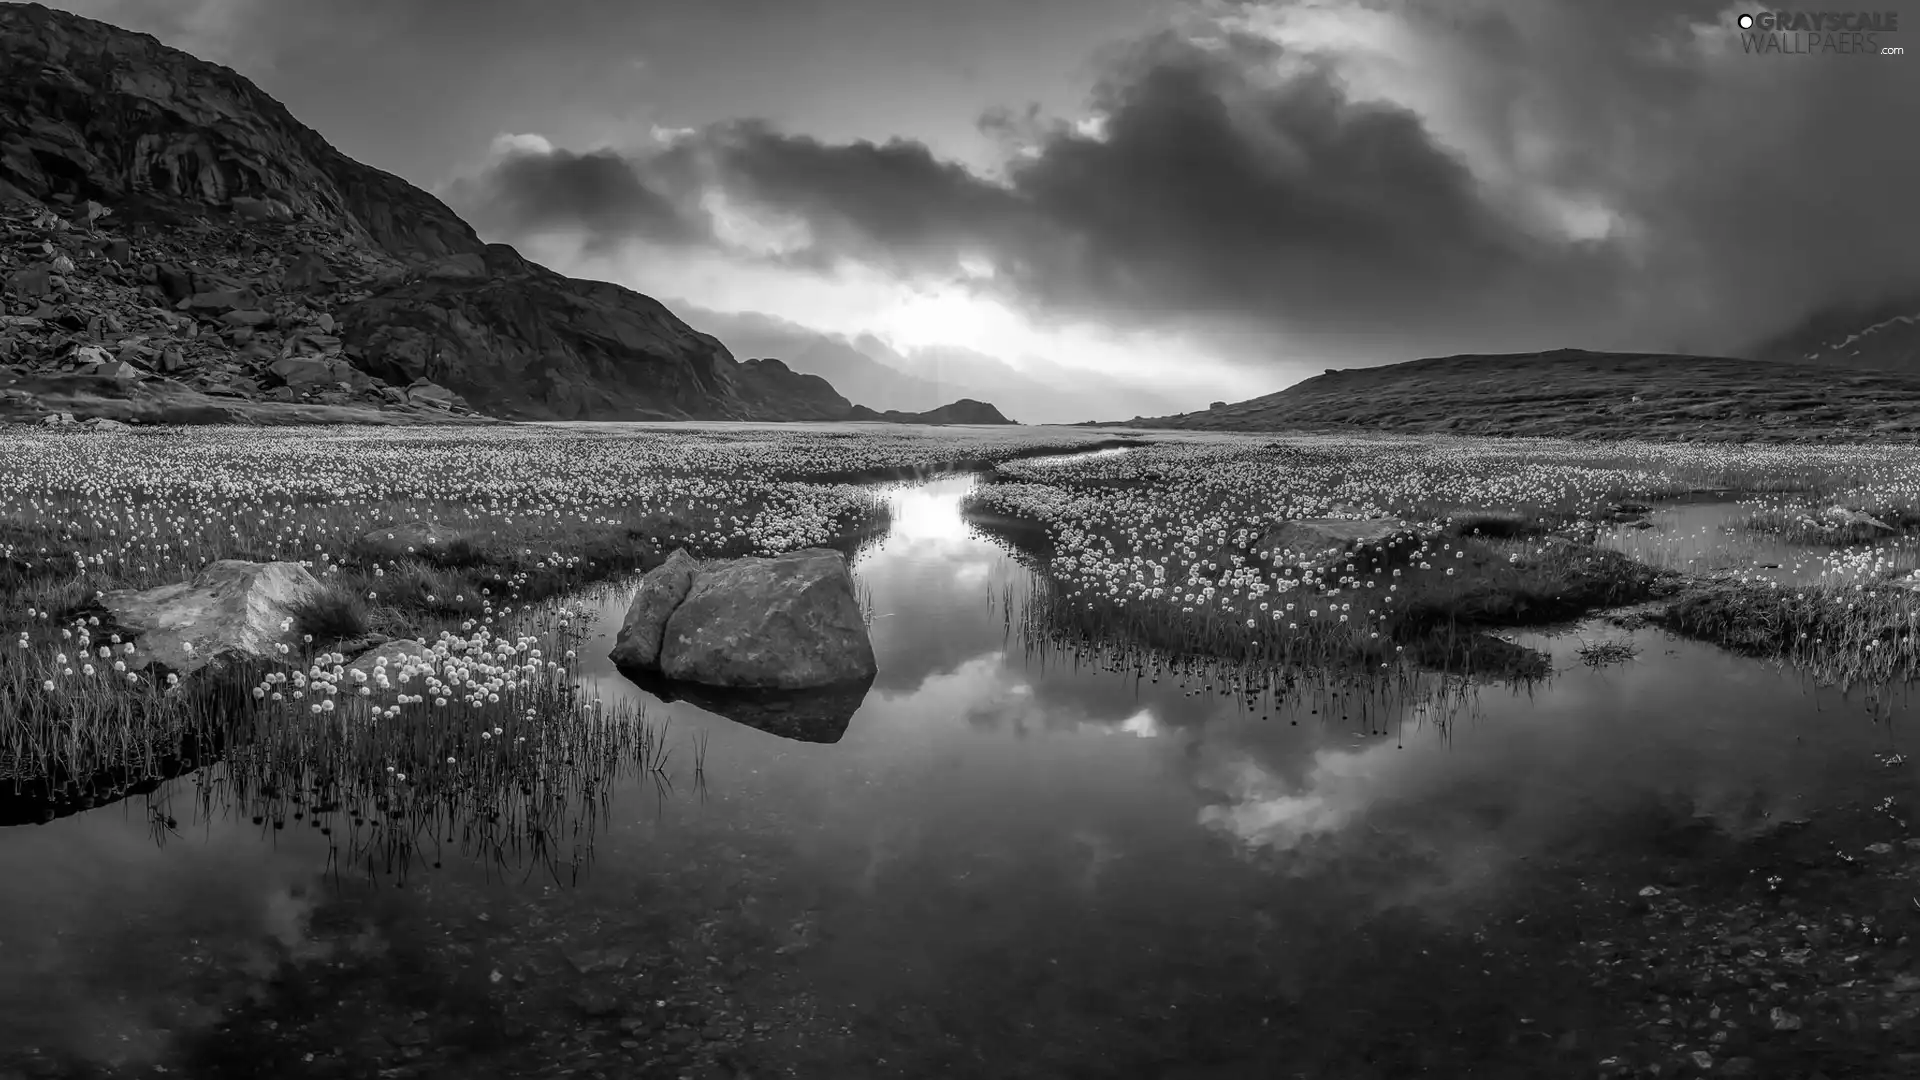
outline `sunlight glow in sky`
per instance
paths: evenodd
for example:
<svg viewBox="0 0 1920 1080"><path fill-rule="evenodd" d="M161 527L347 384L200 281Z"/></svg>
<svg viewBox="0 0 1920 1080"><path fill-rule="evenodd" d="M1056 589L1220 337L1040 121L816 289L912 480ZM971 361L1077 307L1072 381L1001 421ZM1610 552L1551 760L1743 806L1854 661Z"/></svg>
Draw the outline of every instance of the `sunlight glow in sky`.
<svg viewBox="0 0 1920 1080"><path fill-rule="evenodd" d="M1016 368L1029 367L1026 357L1088 371L1088 377L1131 378L1150 385L1176 379L1181 402L1203 408L1211 397L1255 395L1273 390L1271 373L1234 367L1178 338L1156 334L1122 334L1086 324L1043 325L995 299L973 293L963 285L913 285L873 268L844 264L829 274L767 262L748 262L702 251L652 251L634 244L608 255L579 255L579 237L550 236L520 245L527 256L585 277L617 282L653 296L674 296L716 311L752 310L788 319L819 331L856 336L867 332L902 351L929 346L961 346L996 356ZM709 208L727 216L723 225L742 244L774 256L796 243L805 222L780 225L736 212L717 196Z"/></svg>

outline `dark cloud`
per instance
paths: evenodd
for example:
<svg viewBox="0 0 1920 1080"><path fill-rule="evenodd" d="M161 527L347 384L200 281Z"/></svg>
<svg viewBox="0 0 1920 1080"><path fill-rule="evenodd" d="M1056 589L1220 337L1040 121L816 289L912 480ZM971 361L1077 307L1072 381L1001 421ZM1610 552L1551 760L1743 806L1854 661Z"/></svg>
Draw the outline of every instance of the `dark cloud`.
<svg viewBox="0 0 1920 1080"><path fill-rule="evenodd" d="M745 121L712 128L674 156L700 154L709 160L729 194L806 219L812 229L816 247L914 270L955 270L958 256L971 251L998 251L1015 242L1016 230L1029 215L1018 193L985 182L961 166L938 159L925 144L906 139L831 145L806 136L782 134L762 122Z"/></svg>
<svg viewBox="0 0 1920 1080"><path fill-rule="evenodd" d="M1107 128L1100 138L1058 130L1011 170L1011 182L1047 220L1074 240L1069 258L1030 258L1022 291L1054 306L1171 321L1188 314L1269 318L1297 334L1336 335L1367 332L1385 318L1432 328L1487 318L1489 305L1527 301L1533 314L1589 287L1606 254L1540 242L1488 205L1473 174L1453 154L1434 145L1418 117L1398 106L1350 101L1331 66L1315 60L1277 85L1257 86L1246 75L1286 60L1272 45L1242 40L1217 53L1165 37L1145 49L1103 87L1097 102Z"/></svg>
<svg viewBox="0 0 1920 1080"><path fill-rule="evenodd" d="M673 199L649 186L628 159L611 151L576 153L557 148L551 150L517 149L507 152L481 176L458 180L449 186L446 197L460 205L477 229L513 233L563 228L584 230L590 250L638 239L681 245L711 239L707 222L681 209Z"/></svg>
<svg viewBox="0 0 1920 1080"><path fill-rule="evenodd" d="M1372 4L1372 17L1397 19L1399 46L1435 98L1415 109L1365 95L1366 56L1351 45L1284 48L1255 24L1227 25L1206 38L1163 33L1108 61L1093 104L1106 123L1098 136L1032 115L999 114L990 123L1018 148L999 177L981 177L911 141L830 144L754 122L719 125L626 160L626 170L599 183L555 182L586 159L509 160L486 179L497 226L511 233L564 226L661 240L660 221L680 223L676 243L715 243L686 225L705 191L809 223L808 263L856 260L917 277L960 278L970 257L990 259L997 275L977 284L1035 312L1127 326L1199 328L1242 349L1277 340L1332 355L1387 360L1418 352L1559 346L1732 349L1815 306L1919 287L1920 221L1908 194L1920 183L1920 150L1908 138L1920 100L1904 57L1742 55L1732 27L1708 4L1643 0L1597 5L1563 0L1480 0L1455 6ZM1615 212L1615 230L1586 240L1551 223L1528 193L1544 191Z"/></svg>

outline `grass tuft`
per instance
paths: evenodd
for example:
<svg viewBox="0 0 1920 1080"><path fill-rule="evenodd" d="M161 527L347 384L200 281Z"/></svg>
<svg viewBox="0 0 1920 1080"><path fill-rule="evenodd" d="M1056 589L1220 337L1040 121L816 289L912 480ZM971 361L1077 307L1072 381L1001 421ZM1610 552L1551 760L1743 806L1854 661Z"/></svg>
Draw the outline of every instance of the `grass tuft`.
<svg viewBox="0 0 1920 1080"><path fill-rule="evenodd" d="M340 642L365 636L373 628L366 599L349 585L335 581L322 583L290 606L297 632L310 637L311 641L324 647Z"/></svg>

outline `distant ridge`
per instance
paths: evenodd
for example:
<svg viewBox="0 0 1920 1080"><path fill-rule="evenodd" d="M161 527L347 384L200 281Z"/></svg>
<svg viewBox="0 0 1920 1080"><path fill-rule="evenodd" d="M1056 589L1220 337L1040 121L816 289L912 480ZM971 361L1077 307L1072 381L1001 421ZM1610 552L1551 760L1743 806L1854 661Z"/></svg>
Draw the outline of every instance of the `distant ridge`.
<svg viewBox="0 0 1920 1080"><path fill-rule="evenodd" d="M876 421L917 424L991 424L1008 425L1017 423L1005 417L992 404L964 398L947 405L923 412L906 412L894 410L881 412L855 405L846 419L862 421Z"/></svg>
<svg viewBox="0 0 1920 1080"><path fill-rule="evenodd" d="M1618 439L1811 441L1872 437L1920 439L1920 376L1880 372L1838 372L1826 366L1680 354L1599 352L1565 348L1547 352L1442 356L1383 366L1332 370L1273 394L1202 411L1122 422L1127 426L1218 431L1351 430Z"/></svg>

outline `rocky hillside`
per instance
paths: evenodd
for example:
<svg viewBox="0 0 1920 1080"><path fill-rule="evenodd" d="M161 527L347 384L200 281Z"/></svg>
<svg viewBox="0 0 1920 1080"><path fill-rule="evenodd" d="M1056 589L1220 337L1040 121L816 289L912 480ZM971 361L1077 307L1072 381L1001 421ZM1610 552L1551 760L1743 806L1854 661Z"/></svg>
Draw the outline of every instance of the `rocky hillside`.
<svg viewBox="0 0 1920 1080"><path fill-rule="evenodd" d="M744 360L741 365L754 376L743 384L742 394L753 405L764 413L782 412L787 419L806 420L843 420L859 408L842 396L826 378L791 370L782 360L770 358ZM764 398L759 395L778 395Z"/></svg>
<svg viewBox="0 0 1920 1080"><path fill-rule="evenodd" d="M1563 349L1548 353L1449 356L1376 367L1329 371L1274 394L1193 413L1127 422L1127 426L1232 431L1327 429L1624 439L1812 441L1869 437L1920 441L1920 377L1882 372L1839 372L1821 366L1682 355L1605 353Z"/></svg>
<svg viewBox="0 0 1920 1080"><path fill-rule="evenodd" d="M480 413L512 419L822 419L851 406L823 382L774 364L739 364L717 339L693 330L654 300L616 285L569 278L529 262L508 246L487 244L443 203L401 179L345 157L242 76L137 34L34 4L0 3L0 366L0 415L26 419L66 411L149 421L409 420Z"/></svg>

